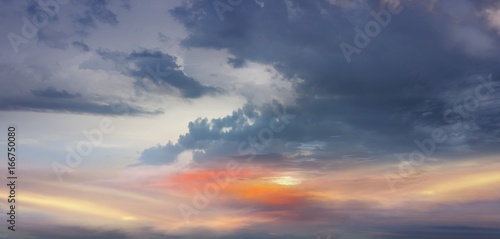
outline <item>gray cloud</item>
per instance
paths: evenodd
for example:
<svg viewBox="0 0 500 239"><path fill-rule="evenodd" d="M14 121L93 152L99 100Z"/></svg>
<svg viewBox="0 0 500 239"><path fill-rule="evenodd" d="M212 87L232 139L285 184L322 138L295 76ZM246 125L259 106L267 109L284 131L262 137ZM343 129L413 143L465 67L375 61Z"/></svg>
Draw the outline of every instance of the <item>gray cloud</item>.
<svg viewBox="0 0 500 239"><path fill-rule="evenodd" d="M308 239L320 237L322 238L337 239L352 238L352 234L346 234L332 230L322 230L315 233L303 233L299 235L274 234L258 232L254 229L245 229L224 235L215 235L209 231L199 230L194 230L188 235L183 236L163 234L152 230L148 228L133 232L129 232L113 229L102 229L72 226L57 226L48 228L34 227L27 229L21 233L27 233L26 238L33 239L44 239L48 238L55 239L115 239L147 238L150 239L185 239L193 237L207 239L234 239L238 238L245 239ZM367 226L356 226L355 234L364 238L389 238L387 239L398 238L417 239L423 237L433 239L464 239L468 238L487 239L496 239L500 234L500 230L495 228L481 227L474 227L455 225L396 225L374 228ZM333 228L339 228L338 226Z"/></svg>
<svg viewBox="0 0 500 239"><path fill-rule="evenodd" d="M38 42L46 45L49 47L62 50L66 49L68 46L67 40L68 36L66 33L59 31L53 30L47 27L39 30L37 35L38 39Z"/></svg>
<svg viewBox="0 0 500 239"><path fill-rule="evenodd" d="M120 231L119 230L93 229L83 227L71 226L61 226L49 229L47 228L40 228L30 229L28 233L32 234L33 238L40 239L44 238L63 239L83 239L87 238L104 239L125 239L130 238L127 234Z"/></svg>
<svg viewBox="0 0 500 239"><path fill-rule="evenodd" d="M87 1L83 0L73 1L73 4L78 4L78 6L81 10L80 13L72 17L73 29L78 35L82 37L86 37L90 35L89 29L97 29L99 24L105 24L113 26L117 26L119 23L118 19L117 14L109 9L109 0L91 0ZM128 6L125 1L122 5L123 8L130 10Z"/></svg>
<svg viewBox="0 0 500 239"><path fill-rule="evenodd" d="M383 236L373 237L376 238L381 238L388 239L399 238L416 239L420 238L439 239L466 239L470 238L485 239L492 239L500 237L500 229L494 228L475 227L459 226L448 226L444 225L442 226L403 226L399 228L394 228L390 229L391 234Z"/></svg>
<svg viewBox="0 0 500 239"><path fill-rule="evenodd" d="M498 124L493 123L500 115L498 98L500 94L497 90L490 94L489 100L480 102L482 106L469 113L474 116L454 120L472 122L476 127L461 128L466 137L461 142L454 139L457 133L450 128L450 120L443 119L446 111L468 96L475 97L474 91L481 83L475 79L492 74L494 82L499 80L500 70L497 66L498 53L496 46L490 46L491 55L474 55L460 43L455 42L450 29L460 28L452 18L432 13L417 3L404 2L403 12L392 15L390 23L358 54L353 54L351 64L347 63L339 47L340 42L352 43L355 36L354 26L364 29L365 24L376 20L369 14L370 10L377 12L386 8L377 1L368 1L366 5L346 8L324 1L291 1L300 14L292 16L283 1L266 2L262 8L254 1L245 1L224 15L225 20L221 21L212 4L205 1L195 1L191 6L183 5L169 12L186 27L190 34L182 43L187 47L226 50L235 57L227 60L235 67L239 67L245 60L271 65L291 82L298 95L295 111L298 116L284 132L277 135L268 151L290 141L300 143L311 141L321 141L326 143L323 149L313 153L311 157L319 159L333 159L348 155L355 157L380 157L418 149L413 140L431 137L432 128L445 127L451 139L440 145L434 156L448 157L490 154L498 151L493 139L488 143L485 139L499 138L493 132L498 130ZM190 123L188 134L180 136L177 144L184 149L204 149L203 155L214 159L235 154L238 143L255 134L271 116L264 113L254 118L255 125L249 126L239 119L246 116L241 109L232 115L215 120L199 119ZM480 21L469 21L467 26L477 28L484 38L499 40L498 36ZM487 2L472 5L478 10L488 6ZM227 133L221 132L219 125L232 128ZM287 149L288 155L297 154L297 149ZM451 92L469 92L459 96ZM142 161L147 162L147 157L143 154ZM494 89L498 89L498 84L492 83ZM258 106L252 110L263 110ZM454 111L454 117L461 117ZM352 10L358 13L353 17Z"/></svg>
<svg viewBox="0 0 500 239"><path fill-rule="evenodd" d="M238 238L249 239L283 239L287 238L298 239L309 239L313 235L306 237L302 237L286 235L276 235L265 233L257 233L252 230L247 230L226 235L217 235L210 231L202 229L190 231L190 235L179 236L181 235L171 235L157 232L150 228L143 228L136 231L127 232L115 229L90 228L86 227L70 226L57 226L49 228L33 227L22 232L31 235L26 237L30 239L45 239L49 238L54 239L105 239L129 239L136 238L159 239L186 239L196 237L196 238L215 239L234 239Z"/></svg>
<svg viewBox="0 0 500 239"><path fill-rule="evenodd" d="M65 91L56 91L49 88L45 90L35 90L31 92L37 97L18 97L0 98L0 111L25 111L48 112L56 112L69 113L86 114L109 115L156 115L164 113L160 110L151 111L142 107L121 102L93 102L79 96L79 94L71 94Z"/></svg>
<svg viewBox="0 0 500 239"><path fill-rule="evenodd" d="M290 118L295 117L296 111L292 108L287 108L277 102L261 106L257 106L248 104L225 117L209 120L206 118L200 118L189 123L188 128L188 133L179 136L177 144L170 142L163 146L158 146L150 148L144 151L140 158L143 163L159 164L168 163L175 161L176 156L184 150L197 150L194 155L195 160L202 162L207 159L211 159L225 157L232 157L247 156L239 152L248 150L253 147L256 147L255 154L258 159L260 154L269 159L280 160L282 156L279 153L286 148L286 144L291 140L298 140L312 138L307 129L309 126L302 123L303 119L293 120ZM273 139L265 144L258 137L262 129L269 128L272 121L276 127L281 129L280 132L273 133ZM245 142L245 149L237 149L242 142ZM285 153L292 153L297 151L297 149L288 149Z"/></svg>
<svg viewBox="0 0 500 239"><path fill-rule="evenodd" d="M158 40L163 43L165 43L169 41L170 39L171 41L170 37L167 36L160 32L158 32Z"/></svg>
<svg viewBox="0 0 500 239"><path fill-rule="evenodd" d="M174 162L176 158L184 149L182 145L178 144L173 144L172 142L168 142L165 146L160 146L152 147L143 151L140 158L141 162L144 162L150 164L163 164L170 163Z"/></svg>
<svg viewBox="0 0 500 239"><path fill-rule="evenodd" d="M88 26L95 26L94 19L100 22L112 25L117 25L118 23L116 14L109 10L107 6L110 1L104 0L86 0L80 2L88 9L85 13L85 16L81 19L88 19L80 22L80 23L84 24L88 23Z"/></svg>
<svg viewBox="0 0 500 239"><path fill-rule="evenodd" d="M31 91L33 95L37 97L56 98L73 98L80 97L82 96L78 93L74 94L71 94L64 90L60 91L59 91L52 87L49 87L43 90L33 90Z"/></svg>
<svg viewBox="0 0 500 239"><path fill-rule="evenodd" d="M233 58L229 58L227 62L229 63L227 64L229 64L235 68L240 68L244 66L245 62L244 60L240 59Z"/></svg>
<svg viewBox="0 0 500 239"><path fill-rule="evenodd" d="M75 47L85 52L86 52L90 51L90 47L86 44L82 42L76 41L75 41L71 44Z"/></svg>
<svg viewBox="0 0 500 239"><path fill-rule="evenodd" d="M146 90L147 88L142 80L146 78L153 82L156 85L162 87L172 87L180 91L180 96L187 98L198 98L205 95L220 93L222 90L214 87L203 85L191 77L187 76L180 68L175 61L175 57L160 51L144 50L130 53L102 50L98 50L97 52L103 59L113 61L122 72L136 79L136 86L140 89ZM129 65L131 64L135 65L132 67Z"/></svg>

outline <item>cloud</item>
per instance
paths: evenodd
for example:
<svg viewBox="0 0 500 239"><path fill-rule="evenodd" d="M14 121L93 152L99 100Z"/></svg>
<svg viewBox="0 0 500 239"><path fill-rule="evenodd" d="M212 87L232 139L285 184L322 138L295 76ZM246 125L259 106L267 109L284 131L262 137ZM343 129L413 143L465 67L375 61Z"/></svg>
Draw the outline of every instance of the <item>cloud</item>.
<svg viewBox="0 0 500 239"><path fill-rule="evenodd" d="M158 32L158 40L163 43L165 43L171 40L170 37L167 36L160 32Z"/></svg>
<svg viewBox="0 0 500 239"><path fill-rule="evenodd" d="M24 175L36 175L25 182L26 223L19 236L23 238L202 238L293 239L318 238L315 233L327 228L335 229L320 238L481 238L498 238L499 184L500 100L498 58L499 4L493 1L320 0L252 1L195 1L182 3L160 1L149 4L120 1L70 1L38 34L38 39L14 56L6 37L6 56L0 67L6 89L0 98L0 116L6 122L28 122L26 115L41 115L39 121L48 120L53 124L33 131L20 139L27 148L26 160L35 162ZM44 169L54 159L63 163L67 144L82 140L80 126L94 121L96 117L79 117L74 121L64 123L64 115L11 112L5 111L30 111L104 115L132 115L147 116L161 114L156 108L160 103L169 111L165 116L126 120L120 125L126 128L106 140L84 164L67 177L80 182L56 184L53 172ZM441 128L447 136L422 167L416 167L418 176L406 178L394 153L405 154L423 148L414 141L432 138ZM198 193L207 194L206 185L222 184L212 176L227 173L227 162L239 162L243 170L223 188L202 207L190 225L185 225L178 207L182 203L193 205L201 203ZM22 35L24 31L16 8L0 9L6 31ZM369 34L388 8L399 1L403 12L391 15L386 26L379 24L379 34ZM390 193L383 176L387 169L399 174L395 193ZM348 63L338 44L344 42L358 48ZM33 0L26 4L29 18L40 9ZM226 3L223 22L213 3ZM138 158L140 163L118 172ZM359 48L361 37L370 43ZM44 177L38 177L35 168L42 169ZM55 124L65 133L52 132ZM278 100L275 94L288 96L286 100ZM51 121L62 115L61 123ZM182 46L176 45L183 36Z"/></svg>
<svg viewBox="0 0 500 239"><path fill-rule="evenodd" d="M55 226L57 227L45 228L32 228L27 230L31 236L32 239L43 239L47 238L60 239L85 239L89 238L96 239L129 239L141 237L151 239L186 239L196 237L196 238L215 239L285 239L289 238L294 239L307 239L312 238L316 235L303 236L281 235L266 233L259 233L247 231L246 230L239 232L229 234L217 235L211 232L203 232L203 230L195 231L190 235L174 235L164 234L160 232L151 231L148 227L135 232L129 232L113 229L102 229L72 226Z"/></svg>
<svg viewBox="0 0 500 239"><path fill-rule="evenodd" d="M142 107L121 102L93 102L83 98L78 94L71 94L65 91L57 91L50 88L44 90L35 90L31 92L37 97L12 97L0 99L0 111L24 111L47 112L56 112L69 113L86 114L109 115L132 115L156 115L164 113L160 110L149 110Z"/></svg>
<svg viewBox="0 0 500 239"><path fill-rule="evenodd" d="M38 37L38 42L42 43L48 46L49 47L62 50L66 49L68 47L68 43L66 42L68 37L66 33L59 31L53 30L47 27L39 30L37 35Z"/></svg>
<svg viewBox="0 0 500 239"><path fill-rule="evenodd" d="M174 162L178 154L184 150L196 150L194 158L199 161L230 156L238 156L238 145L248 140L249 136L257 136L260 130L269 126L270 122L276 120L276 116L271 105L259 108L253 105L248 104L243 107L235 111L230 115L225 117L209 120L206 118L200 118L188 124L188 133L179 136L177 144L170 142L163 146L158 146L147 149L143 152L140 158L141 162L157 164ZM273 152L273 147L269 147L259 153ZM285 126L280 123L276 123L277 127ZM284 144L280 141L274 143L278 145ZM287 133L292 137L293 133ZM293 132L293 130L288 131Z"/></svg>
<svg viewBox="0 0 500 239"><path fill-rule="evenodd" d="M188 98L199 98L205 95L213 95L217 93L221 93L222 89L204 85L191 77L187 76L176 62L175 57L160 51L147 50L135 51L131 53L103 50L101 49L96 52L104 59L114 62L123 73L136 79L136 86L140 89L148 91L147 83L142 79L147 79L155 85L164 89L174 88L179 91L181 97Z"/></svg>
<svg viewBox="0 0 500 239"><path fill-rule="evenodd" d="M94 229L82 227L74 226L58 226L60 227L48 228L37 228L28 230L31 235L36 239L40 238L67 239L84 239L88 238L103 239L125 239L130 238L127 234L118 230L108 229Z"/></svg>
<svg viewBox="0 0 500 239"><path fill-rule="evenodd" d="M82 96L78 93L74 94L71 94L64 90L60 91L58 91L54 88L53 87L49 87L44 90L33 90L31 91L33 95L37 97L56 98L73 98L80 97Z"/></svg>
<svg viewBox="0 0 500 239"><path fill-rule="evenodd" d="M141 155L139 160L146 163L151 164L167 164L175 162L177 157L183 150L183 146L176 144L171 143L173 142L168 142L165 146L160 146L152 147L143 151Z"/></svg>
<svg viewBox="0 0 500 239"><path fill-rule="evenodd" d="M356 34L355 27L364 28L367 23L376 21L369 11L379 12L386 11L390 4L376 1L366 2L363 6L347 7L322 1L290 1L298 13L290 20L286 3L279 1L267 2L263 7L253 1L246 1L224 13L225 20L221 21L211 2L196 1L191 5L182 5L170 11L171 15L183 24L190 34L182 43L186 47L228 51L231 56L227 62L234 67L242 67L245 62L255 62L271 66L293 84L297 97L293 108L298 115L285 131L275 135L273 145L265 150L270 151L289 142L301 144L313 141L323 141L322 148L313 150L286 149L284 153L293 156L335 160L346 155L354 157L375 157L387 159L394 153L410 152L418 148L413 141L431 137L432 129L444 126L450 135L455 134L449 127L451 122L444 120L444 113L461 99L475 97L474 92L482 83L470 80L493 74L491 85L499 78L500 70L491 63L498 55L495 45L489 44L478 46L480 42L491 42L499 37L488 31L481 21L469 20L466 29L457 24L453 16L437 15L418 4L410 2L402 2L403 12L391 16L390 23L384 27L380 26L380 31L360 53L352 55L352 62L347 63L339 45L342 41L353 45ZM254 117L246 116L242 108L231 115L217 119L199 119L188 124L189 133L180 137L175 145L188 150L202 150L194 156L213 159L235 154L239 143L256 133L269 122L270 116L267 112ZM481 118L474 130L467 130L468 136L458 145L453 138L442 144L433 156L448 157L455 155L453 151L470 155L482 155L486 146L488 154L498 151L494 145L475 144L483 139L494 137L492 120L500 116L500 111L491 109L498 106L498 90L493 90L488 101L478 102L482 106L468 113L474 116L466 119ZM454 91L470 92L462 98L452 98L445 93ZM472 28L482 35L462 34ZM246 125L245 117L252 118L256 125ZM251 112L263 111L262 106L255 106ZM464 36L457 44L457 31ZM140 161L149 162L145 156ZM164 162L173 162L171 157ZM489 105L487 111L482 105Z"/></svg>
<svg viewBox="0 0 500 239"><path fill-rule="evenodd" d="M383 236L377 236L374 238L385 238L389 239L396 238L402 238L415 239L423 237L431 239L464 239L468 238L487 239L492 239L500 237L500 229L494 228L476 227L460 226L458 225L454 226L450 226L444 225L442 226L405 226L398 228L391 228L389 233Z"/></svg>
<svg viewBox="0 0 500 239"><path fill-rule="evenodd" d="M113 26L117 26L119 23L118 19L117 14L110 9L110 1L106 0L97 0L81 1L82 0L73 2L73 4L78 4L79 12L72 16L73 29L79 36L86 37L90 35L88 29L97 29L99 24L99 23ZM130 7L125 1L122 7L130 10Z"/></svg>
<svg viewBox="0 0 500 239"><path fill-rule="evenodd" d="M233 58L229 58L228 60L228 64L229 64L235 68L240 68L244 66L245 62L244 60L240 59Z"/></svg>
<svg viewBox="0 0 500 239"><path fill-rule="evenodd" d="M85 24L83 23L88 23L89 26L94 26L94 19L100 22L112 25L117 25L118 23L117 17L116 14L109 10L107 4L108 6L109 1L105 0L92 0L88 1L81 1L82 4L88 9L85 13L85 15L82 19L88 19L79 23Z"/></svg>
<svg viewBox="0 0 500 239"><path fill-rule="evenodd" d="M90 51L90 47L84 43L83 42L75 41L71 44L75 47L85 52L86 52Z"/></svg>

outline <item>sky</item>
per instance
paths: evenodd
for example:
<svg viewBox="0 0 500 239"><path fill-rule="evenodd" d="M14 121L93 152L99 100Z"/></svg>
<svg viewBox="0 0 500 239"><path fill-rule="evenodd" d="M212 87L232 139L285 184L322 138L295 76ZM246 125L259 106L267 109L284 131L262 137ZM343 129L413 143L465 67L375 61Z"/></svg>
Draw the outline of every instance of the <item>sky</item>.
<svg viewBox="0 0 500 239"><path fill-rule="evenodd" d="M0 133L2 185L0 238L45 239L126 239L131 238L174 239L399 239L500 239L500 60L500 2L491 0L191 0L187 1L89 0L0 0ZM16 130L16 231L9 230L8 173L8 130L12 125Z"/></svg>

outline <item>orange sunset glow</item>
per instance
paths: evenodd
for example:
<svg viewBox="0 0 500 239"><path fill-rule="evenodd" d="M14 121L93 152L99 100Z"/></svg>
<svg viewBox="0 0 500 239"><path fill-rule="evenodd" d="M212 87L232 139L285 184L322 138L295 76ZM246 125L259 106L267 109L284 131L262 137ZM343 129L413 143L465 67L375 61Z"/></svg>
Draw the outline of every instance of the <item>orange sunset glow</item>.
<svg viewBox="0 0 500 239"><path fill-rule="evenodd" d="M0 0L0 123L1 219L0 239L442 239L500 239L500 1L483 0L76 0Z"/></svg>

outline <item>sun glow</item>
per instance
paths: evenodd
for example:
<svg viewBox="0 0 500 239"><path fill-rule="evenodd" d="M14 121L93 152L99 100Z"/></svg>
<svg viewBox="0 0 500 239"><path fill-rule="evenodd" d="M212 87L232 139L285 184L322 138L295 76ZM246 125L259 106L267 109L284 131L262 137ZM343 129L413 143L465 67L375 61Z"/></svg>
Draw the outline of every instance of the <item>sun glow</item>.
<svg viewBox="0 0 500 239"><path fill-rule="evenodd" d="M280 185L284 185L288 186L297 185L301 184L301 179L289 176L282 176L278 177L270 177L264 178L267 180L273 183Z"/></svg>

